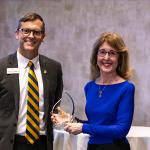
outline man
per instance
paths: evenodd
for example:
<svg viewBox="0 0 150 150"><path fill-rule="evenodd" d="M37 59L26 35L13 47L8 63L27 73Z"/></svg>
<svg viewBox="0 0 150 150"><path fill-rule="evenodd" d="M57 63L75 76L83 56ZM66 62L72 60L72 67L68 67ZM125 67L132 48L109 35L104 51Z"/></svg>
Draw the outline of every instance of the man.
<svg viewBox="0 0 150 150"><path fill-rule="evenodd" d="M16 38L19 42L19 46L17 52L4 58L0 59L0 150L53 150L53 134L52 123L50 117L50 113L54 104L61 98L63 86L61 65L57 62L44 56L39 54L39 47L45 36L45 25L43 20L41 16L35 13L29 13L22 17L19 21L18 27L16 33Z"/></svg>

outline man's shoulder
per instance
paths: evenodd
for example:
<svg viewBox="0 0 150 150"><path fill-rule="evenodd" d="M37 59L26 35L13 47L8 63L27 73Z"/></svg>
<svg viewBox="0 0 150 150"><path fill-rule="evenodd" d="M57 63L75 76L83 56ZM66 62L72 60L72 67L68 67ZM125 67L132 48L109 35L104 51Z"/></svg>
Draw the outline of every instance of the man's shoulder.
<svg viewBox="0 0 150 150"><path fill-rule="evenodd" d="M13 54L10 54L1 58L0 59L0 63L5 62L7 62L9 59L14 58L16 57L16 53L11 53Z"/></svg>
<svg viewBox="0 0 150 150"><path fill-rule="evenodd" d="M5 78L6 72L6 68L8 67L8 63L9 61L10 55L7 55L7 56L0 58L0 82L4 76Z"/></svg>
<svg viewBox="0 0 150 150"><path fill-rule="evenodd" d="M9 61L9 57L11 57L9 55L1 58L0 59L0 67L1 69L6 67Z"/></svg>
<svg viewBox="0 0 150 150"><path fill-rule="evenodd" d="M0 61L1 63L7 61L9 57L10 56L6 56L1 58L0 57Z"/></svg>
<svg viewBox="0 0 150 150"><path fill-rule="evenodd" d="M44 63L54 65L60 65L60 62L57 61L44 55L41 55L40 53L39 57L40 61L42 61Z"/></svg>

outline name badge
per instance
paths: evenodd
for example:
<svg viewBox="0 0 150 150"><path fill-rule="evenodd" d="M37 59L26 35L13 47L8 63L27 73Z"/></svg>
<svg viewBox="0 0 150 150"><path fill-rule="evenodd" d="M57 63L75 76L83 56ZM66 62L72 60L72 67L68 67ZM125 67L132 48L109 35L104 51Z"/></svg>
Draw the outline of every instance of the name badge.
<svg viewBox="0 0 150 150"><path fill-rule="evenodd" d="M7 68L7 74L19 74L19 68Z"/></svg>

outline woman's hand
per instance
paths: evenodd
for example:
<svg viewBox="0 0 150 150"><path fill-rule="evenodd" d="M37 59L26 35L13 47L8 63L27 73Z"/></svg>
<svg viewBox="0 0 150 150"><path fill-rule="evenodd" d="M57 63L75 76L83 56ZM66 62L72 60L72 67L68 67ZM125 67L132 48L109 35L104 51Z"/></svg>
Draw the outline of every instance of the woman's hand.
<svg viewBox="0 0 150 150"><path fill-rule="evenodd" d="M64 111L59 107L56 109L58 110L58 114L54 113L51 114L51 119L54 124L59 124L57 125L69 122L71 122L72 118L72 116Z"/></svg>
<svg viewBox="0 0 150 150"><path fill-rule="evenodd" d="M65 130L70 133L76 135L82 133L82 128L83 124L81 123L66 123L64 129Z"/></svg>

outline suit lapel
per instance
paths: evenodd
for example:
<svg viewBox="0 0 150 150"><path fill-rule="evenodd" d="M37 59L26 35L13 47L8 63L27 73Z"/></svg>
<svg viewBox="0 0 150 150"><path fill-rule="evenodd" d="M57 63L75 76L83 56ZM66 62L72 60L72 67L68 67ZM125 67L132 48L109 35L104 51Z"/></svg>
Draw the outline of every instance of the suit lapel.
<svg viewBox="0 0 150 150"><path fill-rule="evenodd" d="M48 79L48 70L46 62L46 60L44 59L45 58L40 55L39 59L40 63L41 70L43 81L44 95L44 104L45 118L49 117L48 116L48 109L50 104L49 103L49 90L50 86L49 83L50 81Z"/></svg>
<svg viewBox="0 0 150 150"><path fill-rule="evenodd" d="M19 89L19 74L10 74L9 76L11 83L10 87L11 85L13 90L15 102L16 111L16 114L18 114L19 108L19 96L20 98ZM7 68L18 68L17 53L14 54L10 55L9 54L8 60L8 64Z"/></svg>

